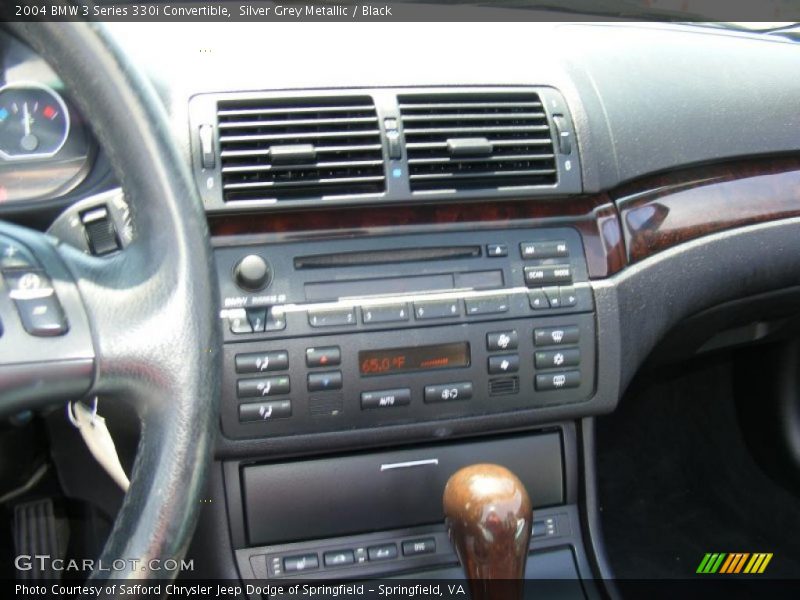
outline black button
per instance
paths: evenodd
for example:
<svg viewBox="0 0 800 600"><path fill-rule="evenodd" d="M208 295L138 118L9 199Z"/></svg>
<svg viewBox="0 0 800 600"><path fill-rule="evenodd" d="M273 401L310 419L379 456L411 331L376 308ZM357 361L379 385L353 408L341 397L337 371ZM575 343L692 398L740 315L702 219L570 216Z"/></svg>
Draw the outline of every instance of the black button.
<svg viewBox="0 0 800 600"><path fill-rule="evenodd" d="M312 392L342 389L342 375L341 371L326 371L324 372L317 372L309 373L307 377L307 382L308 390Z"/></svg>
<svg viewBox="0 0 800 600"><path fill-rule="evenodd" d="M545 242L525 242L520 244L520 251L523 259L541 259L567 257L569 254L567 243L563 241L549 241Z"/></svg>
<svg viewBox="0 0 800 600"><path fill-rule="evenodd" d="M508 255L508 246L505 244L487 244L486 248L487 256L490 257L504 257Z"/></svg>
<svg viewBox="0 0 800 600"><path fill-rule="evenodd" d="M539 346L564 345L577 343L579 339L579 330L577 326L567 326L563 327L558 327L534 329L534 345Z"/></svg>
<svg viewBox="0 0 800 600"><path fill-rule="evenodd" d="M460 400L467 400L472 397L473 387L471 382L456 383L426 386L424 392L424 399L426 403Z"/></svg>
<svg viewBox="0 0 800 600"><path fill-rule="evenodd" d="M235 367L237 373L254 373L284 370L288 368L288 352L284 350L258 353L239 354L235 356Z"/></svg>
<svg viewBox="0 0 800 600"><path fill-rule="evenodd" d="M576 291L574 287L562 287L560 290L561 307L572 307L577 305L577 296Z"/></svg>
<svg viewBox="0 0 800 600"><path fill-rule="evenodd" d="M519 368L519 356L515 354L513 355L502 355L490 356L488 362L488 372L491 374L501 374L517 372Z"/></svg>
<svg viewBox="0 0 800 600"><path fill-rule="evenodd" d="M528 295L530 307L535 310L547 309L551 306L547 298L547 297L542 289L535 289L530 291Z"/></svg>
<svg viewBox="0 0 800 600"><path fill-rule="evenodd" d="M487 349L490 351L495 351L512 350L518 348L518 335L516 330L508 330L510 331L494 332L487 333Z"/></svg>
<svg viewBox="0 0 800 600"><path fill-rule="evenodd" d="M410 540L402 542L402 551L404 556L410 556L433 553L436 551L436 544L434 538L426 538L424 539Z"/></svg>
<svg viewBox="0 0 800 600"><path fill-rule="evenodd" d="M287 400L271 401L260 403L250 403L239 405L239 418L240 422L244 422L267 421L275 419L286 418L291 416L291 403L288 399Z"/></svg>
<svg viewBox="0 0 800 600"><path fill-rule="evenodd" d="M0 269L26 269L36 267L36 263L33 257L27 249L17 242L8 238L2 238L0 241Z"/></svg>
<svg viewBox="0 0 800 600"><path fill-rule="evenodd" d="M525 281L528 286L537 286L557 284L563 283L568 284L572 282L572 271L570 265L550 265L548 266L524 267L524 273Z"/></svg>
<svg viewBox="0 0 800 600"><path fill-rule="evenodd" d="M229 316L229 326L232 333L236 334L253 333L252 327L248 319L246 311L243 309L239 309L234 316Z"/></svg>
<svg viewBox="0 0 800 600"><path fill-rule="evenodd" d="M467 315L471 316L476 315L503 313L509 311L509 301L508 296L493 296L487 297L468 299L465 302Z"/></svg>
<svg viewBox="0 0 800 600"><path fill-rule="evenodd" d="M315 554L308 554L306 555L289 557L285 557L283 560L284 568L285 572L298 572L312 570L319 568L318 556Z"/></svg>
<svg viewBox="0 0 800 600"><path fill-rule="evenodd" d="M547 297L550 307L556 309L561 307L561 298L560 293L558 288L553 287L549 288L545 288L544 292Z"/></svg>
<svg viewBox="0 0 800 600"><path fill-rule="evenodd" d="M289 393L290 389L290 381L288 376L280 376L267 378L238 380L237 387L238 397L242 398L255 397L264 397Z"/></svg>
<svg viewBox="0 0 800 600"><path fill-rule="evenodd" d="M277 307L272 307L267 311L267 315L265 331L273 331L286 329L286 321L285 314L282 309L278 309Z"/></svg>
<svg viewBox="0 0 800 600"><path fill-rule="evenodd" d="M408 307L405 303L401 304L374 306L362 308L362 319L365 324L378 323L397 322L408 321L410 318Z"/></svg>
<svg viewBox="0 0 800 600"><path fill-rule="evenodd" d="M396 544L384 544L376 546L372 546L368 548L368 552L369 560L372 561L388 560L397 558L398 553Z"/></svg>
<svg viewBox="0 0 800 600"><path fill-rule="evenodd" d="M382 390L361 392L361 409L384 408L406 405L410 404L411 397L411 393L410 389L394 389L390 390Z"/></svg>
<svg viewBox="0 0 800 600"><path fill-rule="evenodd" d="M9 288L11 297L25 299L46 296L53 290L51 281L43 271L35 270L21 270L17 271L8 271L4 272L4 277Z"/></svg>
<svg viewBox="0 0 800 600"><path fill-rule="evenodd" d="M319 311L309 311L308 317L309 324L313 327L326 327L356 325L356 321L354 309L353 308L343 309Z"/></svg>
<svg viewBox="0 0 800 600"><path fill-rule="evenodd" d="M247 317L254 333L259 333L264 332L266 327L267 311L266 306L261 308L250 308L246 309Z"/></svg>
<svg viewBox="0 0 800 600"><path fill-rule="evenodd" d="M415 317L420 320L429 319L455 317L460 316L460 304L459 300L453 300L449 301L442 301L420 302L414 303Z"/></svg>
<svg viewBox="0 0 800 600"><path fill-rule="evenodd" d="M355 561L354 552L351 550L341 550L337 551L325 552L323 556L325 566L328 567L353 564Z"/></svg>
<svg viewBox="0 0 800 600"><path fill-rule="evenodd" d="M580 363L580 351L576 348L569 348L560 350L540 351L535 352L535 366L540 369L554 368L576 366Z"/></svg>
<svg viewBox="0 0 800 600"><path fill-rule="evenodd" d="M54 292L52 292L47 296L39 298L19 299L14 300L24 328L30 334L36 336L56 336L64 334L67 330L67 323L61 306Z"/></svg>
<svg viewBox="0 0 800 600"><path fill-rule="evenodd" d="M536 390L541 391L555 390L578 387L580 384L580 371L568 371L558 373L536 374L535 385Z"/></svg>
<svg viewBox="0 0 800 600"><path fill-rule="evenodd" d="M327 347L322 347L308 348L306 351L306 365L312 368L316 367L335 366L340 364L341 360L341 352L339 346L331 346Z"/></svg>
<svg viewBox="0 0 800 600"><path fill-rule="evenodd" d="M90 209L81 215L81 219L84 226L86 238L90 251L95 255L100 256L114 252L120 249L120 245L115 226L113 221L108 212L107 207L103 206L94 209Z"/></svg>

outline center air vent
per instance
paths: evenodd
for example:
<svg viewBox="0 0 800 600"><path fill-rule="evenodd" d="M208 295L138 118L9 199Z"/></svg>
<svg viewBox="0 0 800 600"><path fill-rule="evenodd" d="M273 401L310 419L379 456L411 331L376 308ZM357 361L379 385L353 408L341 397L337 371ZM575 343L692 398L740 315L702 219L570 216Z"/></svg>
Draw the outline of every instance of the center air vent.
<svg viewBox="0 0 800 600"><path fill-rule="evenodd" d="M400 95L399 102L409 167L410 187L413 192L436 192L509 190L542 186L554 186L557 182L557 166L548 120L539 95L533 92L503 92L499 93L457 93Z"/></svg>
<svg viewBox="0 0 800 600"><path fill-rule="evenodd" d="M217 105L217 119L219 135L223 201L271 201L349 197L380 194L385 191L385 174L378 118L373 100L368 96L344 96L338 97L265 98L220 100Z"/></svg>

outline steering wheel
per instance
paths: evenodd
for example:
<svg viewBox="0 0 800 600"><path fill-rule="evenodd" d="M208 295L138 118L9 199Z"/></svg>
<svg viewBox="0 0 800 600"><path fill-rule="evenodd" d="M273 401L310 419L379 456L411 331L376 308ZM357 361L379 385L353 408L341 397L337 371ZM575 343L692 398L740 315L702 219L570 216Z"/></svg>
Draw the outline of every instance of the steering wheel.
<svg viewBox="0 0 800 600"><path fill-rule="evenodd" d="M188 167L171 138L163 105L147 81L131 66L101 25L78 22L9 24L11 31L37 51L57 72L106 151L130 205L136 238L125 250L106 258L91 257L31 230L0 223L0 242L17 262L6 260L0 284L0 317L3 327L0 349L0 414L7 415L65 400L97 396L105 402L127 402L133 406L141 422L141 436L129 488L100 558L105 566L117 559L138 562L136 571L93 571L91 578L166 578L177 573L149 569L152 560L182 559L194 531L217 424L221 338L215 306L217 296L209 237L200 199L188 173ZM69 325L65 332L31 334L20 319L24 301L51 289ZM25 271L38 275L26 289L15 289Z"/></svg>

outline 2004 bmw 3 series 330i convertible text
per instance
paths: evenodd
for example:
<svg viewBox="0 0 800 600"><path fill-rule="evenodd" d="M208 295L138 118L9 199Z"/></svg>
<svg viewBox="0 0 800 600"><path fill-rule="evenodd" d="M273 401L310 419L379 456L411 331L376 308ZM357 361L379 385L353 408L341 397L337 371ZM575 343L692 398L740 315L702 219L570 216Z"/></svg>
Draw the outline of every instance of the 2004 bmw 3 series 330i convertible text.
<svg viewBox="0 0 800 600"><path fill-rule="evenodd" d="M796 598L800 585L800 151L800 8L789 2L642 1L334 2L52 2L3 6L0 43L0 572L9 597L263 598L628 599L663 597Z"/></svg>

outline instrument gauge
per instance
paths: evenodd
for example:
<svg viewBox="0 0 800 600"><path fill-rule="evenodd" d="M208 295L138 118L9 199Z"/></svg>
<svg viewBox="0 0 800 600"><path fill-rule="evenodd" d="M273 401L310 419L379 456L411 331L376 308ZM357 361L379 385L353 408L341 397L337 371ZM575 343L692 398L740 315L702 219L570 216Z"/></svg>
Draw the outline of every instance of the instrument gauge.
<svg viewBox="0 0 800 600"><path fill-rule="evenodd" d="M30 83L13 83L0 87L0 158L7 160L27 160L52 157L63 147L69 134L70 124L69 112L61 96L51 88L40 84Z"/></svg>

